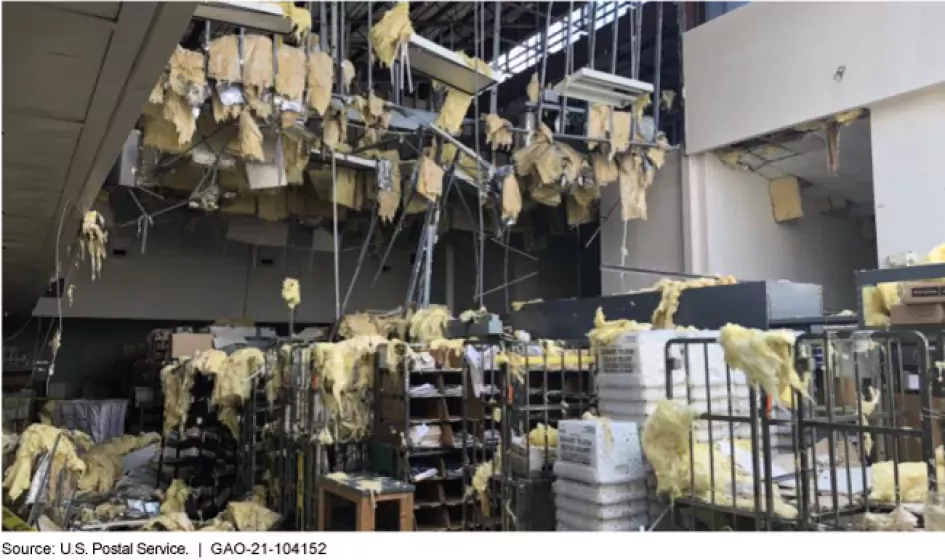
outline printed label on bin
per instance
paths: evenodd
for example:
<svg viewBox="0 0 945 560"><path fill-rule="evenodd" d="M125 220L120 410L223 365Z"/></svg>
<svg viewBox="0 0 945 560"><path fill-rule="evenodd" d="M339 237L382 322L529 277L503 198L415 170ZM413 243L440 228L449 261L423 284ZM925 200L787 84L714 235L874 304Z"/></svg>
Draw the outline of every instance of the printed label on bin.
<svg viewBox="0 0 945 560"><path fill-rule="evenodd" d="M636 352L634 348L622 347L615 347L613 348L604 348L600 350L600 371L604 373L636 373Z"/></svg>

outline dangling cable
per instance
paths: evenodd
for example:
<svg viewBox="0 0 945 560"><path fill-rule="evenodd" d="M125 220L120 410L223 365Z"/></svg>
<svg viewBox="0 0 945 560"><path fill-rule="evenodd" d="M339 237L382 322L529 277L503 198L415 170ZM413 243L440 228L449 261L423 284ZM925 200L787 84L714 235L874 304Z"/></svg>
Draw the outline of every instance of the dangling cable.
<svg viewBox="0 0 945 560"><path fill-rule="evenodd" d="M477 274L477 288L479 309L484 308L484 276L485 260L484 256L485 246L485 240L482 183L482 173L481 166L477 164L476 169L478 224L479 241L478 250L480 256ZM474 106L474 134L476 155L480 153L479 98L479 74L477 70L474 74L474 87L475 91ZM481 61L482 50L480 26L484 19L484 12L478 2L474 6L474 43L477 56Z"/></svg>

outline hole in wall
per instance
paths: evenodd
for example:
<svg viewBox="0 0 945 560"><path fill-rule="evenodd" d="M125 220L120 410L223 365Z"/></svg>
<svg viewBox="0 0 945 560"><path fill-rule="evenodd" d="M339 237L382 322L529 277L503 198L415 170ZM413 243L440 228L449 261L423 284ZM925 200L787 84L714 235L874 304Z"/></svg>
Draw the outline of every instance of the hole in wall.
<svg viewBox="0 0 945 560"><path fill-rule="evenodd" d="M127 255L127 251L125 249L115 248L116 249L112 249L111 253L113 256L120 257L124 257Z"/></svg>

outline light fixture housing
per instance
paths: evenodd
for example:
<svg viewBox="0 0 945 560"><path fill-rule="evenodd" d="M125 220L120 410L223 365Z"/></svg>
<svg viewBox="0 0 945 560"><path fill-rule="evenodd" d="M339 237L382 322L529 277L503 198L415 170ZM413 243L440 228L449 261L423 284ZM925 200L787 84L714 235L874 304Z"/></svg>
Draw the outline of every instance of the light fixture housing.
<svg viewBox="0 0 945 560"><path fill-rule="evenodd" d="M592 103L598 103L620 108L624 108L630 105L639 97L653 92L652 84L600 71L585 67L566 77L553 88L559 95Z"/></svg>
<svg viewBox="0 0 945 560"><path fill-rule="evenodd" d="M274 2L249 2L222 0L198 2L193 17L276 34L285 35L292 32L292 23L285 15L280 5Z"/></svg>
<svg viewBox="0 0 945 560"><path fill-rule="evenodd" d="M455 53L430 40L424 38L417 34L413 34L407 46L410 66L412 70L416 71L428 78L439 82L473 96L502 82L506 79L506 74L493 69L491 77L470 66Z"/></svg>

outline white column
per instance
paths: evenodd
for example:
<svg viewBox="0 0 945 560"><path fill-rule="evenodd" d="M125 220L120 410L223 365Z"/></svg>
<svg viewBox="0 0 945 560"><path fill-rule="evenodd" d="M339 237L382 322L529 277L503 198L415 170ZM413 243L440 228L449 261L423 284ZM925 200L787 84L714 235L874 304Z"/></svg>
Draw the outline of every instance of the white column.
<svg viewBox="0 0 945 560"><path fill-rule="evenodd" d="M881 267L885 258L891 255L909 251L922 255L945 240L945 84L900 96L871 106L871 131L877 256Z"/></svg>

